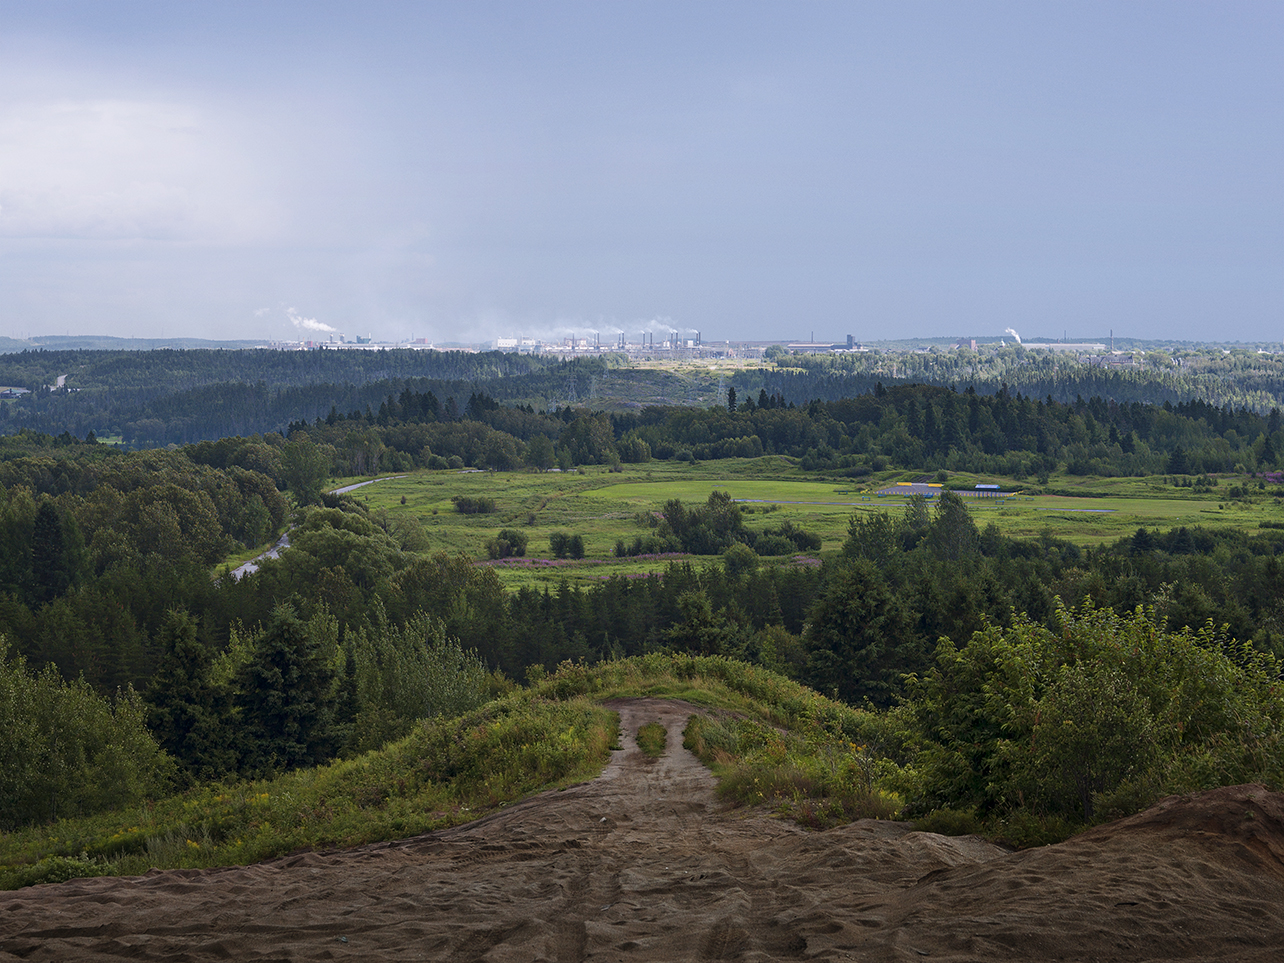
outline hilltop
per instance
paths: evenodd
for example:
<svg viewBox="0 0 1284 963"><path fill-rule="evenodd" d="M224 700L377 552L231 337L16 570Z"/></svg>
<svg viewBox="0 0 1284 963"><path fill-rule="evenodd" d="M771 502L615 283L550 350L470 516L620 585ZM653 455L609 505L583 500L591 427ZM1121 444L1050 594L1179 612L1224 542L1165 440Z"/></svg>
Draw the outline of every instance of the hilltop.
<svg viewBox="0 0 1284 963"><path fill-rule="evenodd" d="M681 744L683 725L700 708L680 700L626 699L607 703L620 713L622 740L600 778L568 789L546 792L472 823L395 842L282 858L250 867L165 871L127 879L99 878L31 888L5 896L0 924L0 960L224 959L659 960L713 959L1012 960L1274 959L1284 932L1284 796L1251 786L1167 799L1139 816L1109 824L1057 845L1014 853L981 839L916 832L908 823L866 819L815 833L755 810L730 809L718 802L712 775ZM668 732L667 748L657 761L642 754L633 736L641 725L659 720Z"/></svg>

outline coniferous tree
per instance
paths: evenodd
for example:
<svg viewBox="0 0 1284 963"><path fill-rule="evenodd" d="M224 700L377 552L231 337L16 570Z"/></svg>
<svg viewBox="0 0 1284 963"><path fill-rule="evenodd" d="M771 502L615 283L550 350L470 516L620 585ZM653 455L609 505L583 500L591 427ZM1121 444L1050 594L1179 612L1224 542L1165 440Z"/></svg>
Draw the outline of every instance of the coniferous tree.
<svg viewBox="0 0 1284 963"><path fill-rule="evenodd" d="M46 603L62 595L71 584L71 569L61 515L51 500L44 500L35 515L32 546L33 599L38 603Z"/></svg>
<svg viewBox="0 0 1284 963"><path fill-rule="evenodd" d="M332 669L290 605L278 605L268 625L256 641L253 654L237 675L234 701L239 712L243 736L242 771L250 773L270 773L319 763L333 755Z"/></svg>
<svg viewBox="0 0 1284 963"><path fill-rule="evenodd" d="M160 634L161 661L143 697L148 706L147 724L163 748L178 760L193 780L216 778L235 770L237 761L232 745L230 725L230 701L226 691L214 683L211 673L212 661L209 651L197 638L197 623L186 611L170 610L166 615Z"/></svg>

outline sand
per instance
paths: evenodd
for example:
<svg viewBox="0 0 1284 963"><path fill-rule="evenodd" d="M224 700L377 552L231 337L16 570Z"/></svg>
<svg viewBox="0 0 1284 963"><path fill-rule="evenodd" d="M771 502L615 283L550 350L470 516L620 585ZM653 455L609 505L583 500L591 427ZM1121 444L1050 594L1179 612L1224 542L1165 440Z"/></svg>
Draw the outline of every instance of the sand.
<svg viewBox="0 0 1284 963"><path fill-rule="evenodd" d="M143 877L88 879L0 894L0 960L438 960L451 961L910 960L1276 960L1284 958L1284 796L1247 785L1165 800L1143 814L1086 833L1060 845L1014 853L974 837L951 838L916 832L903 823L867 821L820 833L716 803L711 775L681 745L681 729L693 707L677 701L622 700L623 744L600 779L565 791L543 794L475 823L403 841L344 851L298 855L250 867L203 871L155 871ZM669 751L658 762L645 759L631 740L639 725L659 718L670 731Z"/></svg>

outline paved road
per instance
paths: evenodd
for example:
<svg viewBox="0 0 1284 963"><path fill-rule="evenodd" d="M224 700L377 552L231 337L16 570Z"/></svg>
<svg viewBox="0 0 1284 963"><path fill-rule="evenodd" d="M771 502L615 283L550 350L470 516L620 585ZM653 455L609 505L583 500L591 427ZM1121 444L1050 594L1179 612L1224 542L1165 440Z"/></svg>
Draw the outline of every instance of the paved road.
<svg viewBox="0 0 1284 963"><path fill-rule="evenodd" d="M241 565L230 573L233 580L238 580L242 577L257 571L262 560L279 557L280 553L290 546L289 535L287 530L270 549L251 560ZM376 482L397 478L407 477L403 475L387 476L358 483L332 490L329 494L343 494Z"/></svg>
<svg viewBox="0 0 1284 963"><path fill-rule="evenodd" d="M365 486L381 481L407 477L405 474L393 476L386 476L379 478L369 480L332 490L329 494L344 494Z"/></svg>
<svg viewBox="0 0 1284 963"><path fill-rule="evenodd" d="M242 577L257 571L259 567L258 563L265 559L279 557L280 553L290 546L288 531L281 535L277 542L267 551L240 566L230 573L233 580L238 580Z"/></svg>

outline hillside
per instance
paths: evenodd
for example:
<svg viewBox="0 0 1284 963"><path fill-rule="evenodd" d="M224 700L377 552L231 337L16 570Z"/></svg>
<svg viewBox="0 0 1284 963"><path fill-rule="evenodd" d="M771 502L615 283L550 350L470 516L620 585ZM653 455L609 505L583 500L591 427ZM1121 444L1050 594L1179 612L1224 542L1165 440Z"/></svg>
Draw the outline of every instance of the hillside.
<svg viewBox="0 0 1284 963"><path fill-rule="evenodd" d="M705 959L1018 960L1274 960L1284 937L1284 797L1251 786L1167 799L1141 815L1098 828L1058 845L1012 853L974 837L949 838L915 831L905 823L867 820L820 832L718 804L711 774L681 744L683 726L695 707L677 700L628 699L608 703L621 714L622 744L599 779L559 792L544 793L477 822L409 839L343 851L301 854L250 867L154 872L135 878L97 878L28 888L0 898L0 960L231 959L619 960L660 961ZM668 731L668 748L660 760L648 760L632 740L639 725L659 719Z"/></svg>

